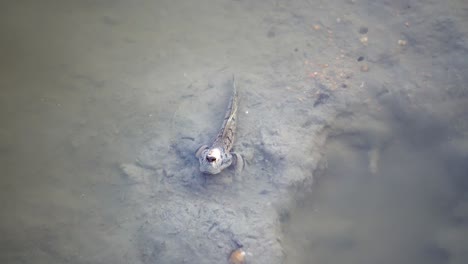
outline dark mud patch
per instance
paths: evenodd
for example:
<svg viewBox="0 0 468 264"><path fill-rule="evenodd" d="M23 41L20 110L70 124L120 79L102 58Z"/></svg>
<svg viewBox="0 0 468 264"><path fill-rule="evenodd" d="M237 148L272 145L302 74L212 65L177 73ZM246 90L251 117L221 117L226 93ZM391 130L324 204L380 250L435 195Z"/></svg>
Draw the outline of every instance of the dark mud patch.
<svg viewBox="0 0 468 264"><path fill-rule="evenodd" d="M370 114L362 109L355 112L339 115L336 124L332 126L325 150L326 167L319 173L313 187L295 194L296 199L291 208L282 212L280 219L284 236L283 246L286 252L286 263L464 263L468 254L468 107L453 103L449 106L442 104L433 104L430 111L418 111L394 98L387 99L379 112Z"/></svg>

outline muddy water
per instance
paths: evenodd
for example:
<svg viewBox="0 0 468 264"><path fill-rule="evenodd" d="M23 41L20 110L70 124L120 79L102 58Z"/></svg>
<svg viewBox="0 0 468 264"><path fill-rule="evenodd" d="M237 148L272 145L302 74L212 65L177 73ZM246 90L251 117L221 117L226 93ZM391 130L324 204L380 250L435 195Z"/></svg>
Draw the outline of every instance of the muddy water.
<svg viewBox="0 0 468 264"><path fill-rule="evenodd" d="M287 263L465 263L468 250L468 139L468 109L465 104L457 116L451 118L447 108L437 114L444 116L442 120L427 112L421 113L396 111L392 113L392 108L381 108L378 121L364 112L354 112L360 117L358 121L330 137L327 142L326 149L327 168L320 172L320 176L311 192L299 198L283 223L288 254ZM438 105L434 103L432 109L438 112ZM353 124L360 130L351 130ZM457 108L453 104L450 109Z"/></svg>
<svg viewBox="0 0 468 264"><path fill-rule="evenodd" d="M0 4L0 28L1 42L0 85L2 92L0 99L0 160L2 171L0 179L0 202L2 209L0 221L0 263L144 263L163 258L155 253L156 245L143 241L139 232L143 224L160 217L146 213L148 206L160 207L162 201L151 199L152 193L142 193L143 198L135 199L130 194L135 183L123 175L119 164L135 161L148 142L155 141L160 147L152 150L150 160L160 167L178 158L174 153L170 153L172 136L179 133L192 138L208 138L212 135L202 135L205 129L215 134L219 124L212 126L213 118L222 117L224 108L224 89L213 93L213 79L227 77L235 73L240 77L255 73L267 77L269 68L264 56L272 52L271 41L265 36L269 25L261 20L270 13L259 6L231 1L182 2L175 4L171 1L140 1L136 4L119 1L53 1L26 1ZM190 159L169 173L182 168L196 168ZM188 258L186 254L170 249L166 254ZM197 113L190 115L195 110L206 110L204 115ZM251 48L266 46L269 52ZM192 148L181 145L185 152L191 152ZM227 68L226 76L220 76L220 71ZM211 92L209 97L200 96L207 91ZM155 153L168 160L156 159ZM157 182L151 181L151 186L159 186ZM158 227L163 221L151 223ZM210 248L217 249L216 240ZM219 257L226 259L224 251ZM249 26L252 30L244 31Z"/></svg>
<svg viewBox="0 0 468 264"><path fill-rule="evenodd" d="M354 245L374 245L385 256L387 246L398 244L398 233L386 244L364 242L360 244L355 240L378 241L369 234L351 235L365 227L346 229L353 223L342 219L343 214L368 214L357 206L358 200L368 207L366 191L382 192L386 196L374 198L376 208L385 207L394 215L401 215L382 181L401 180L385 176L391 172L389 157L401 156L437 142L443 145L444 125L433 127L430 139L420 138L418 130L407 132L420 143L414 147L403 133L405 126L392 121L391 126L375 125L369 134L363 125L342 125L330 140L327 150L329 165L323 183L317 181L317 201L322 204L328 189L341 188L341 195L354 192L348 186L361 190L362 196L341 197L359 208L354 211L340 203L321 206L321 211L330 212L323 221L337 226L333 239L302 223L311 222L315 215L308 215L310 198L291 205L290 222L277 209L292 197L288 190L315 182L314 175L320 162L325 134L336 115L346 121L348 103L368 103L381 95L402 94L412 99L402 105L426 105L443 98L445 109L464 104L466 77L466 11L463 1L452 0L449 5L422 1L214 1L61 1L7 1L0 3L0 124L0 263L223 263L234 248L243 246L251 263L282 263L286 255L293 264L309 257L311 239L300 235L316 232L311 238L321 237L340 250L352 250ZM248 166L240 179L233 178L231 170L213 179L199 174L192 151L215 135L221 122L230 87L225 84L236 74L241 98L237 150L244 155ZM439 259L460 248L458 229L450 229L438 237L439 245L429 240L420 251ZM422 156L432 161L431 179L450 189L450 184L434 176L447 171L434 169L435 163L462 171L457 158L444 160L428 154ZM418 193L419 199L403 208L409 211L423 204L434 185L427 185L427 192ZM384 212L381 221L361 220L374 229L389 229ZM454 135L454 152L464 153L462 136ZM338 132L355 128L363 136L353 139ZM419 211L414 221L431 214L438 206ZM312 255L320 260L335 253L326 249ZM342 185L342 170L353 171ZM442 216L429 223L434 226L445 221ZM453 201L443 195L435 203ZM400 198L407 198L409 190L403 188ZM437 120L455 120L441 114ZM352 170L361 168L364 179ZM332 166L338 158L348 161ZM420 176L419 166L412 169ZM418 184L408 181L408 188Z"/></svg>

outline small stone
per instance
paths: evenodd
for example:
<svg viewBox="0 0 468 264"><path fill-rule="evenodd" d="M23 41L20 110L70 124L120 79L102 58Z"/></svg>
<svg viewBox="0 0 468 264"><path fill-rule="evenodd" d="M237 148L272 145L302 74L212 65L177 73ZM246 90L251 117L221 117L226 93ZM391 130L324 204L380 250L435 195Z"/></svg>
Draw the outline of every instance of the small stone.
<svg viewBox="0 0 468 264"><path fill-rule="evenodd" d="M361 72L368 72L369 70L369 66L366 64L362 64L360 68Z"/></svg>
<svg viewBox="0 0 468 264"><path fill-rule="evenodd" d="M398 45L402 46L406 46L407 45L407 41L405 40L400 39L399 41L398 39Z"/></svg>
<svg viewBox="0 0 468 264"><path fill-rule="evenodd" d="M244 264L245 262L245 255L246 255L245 251L240 248L235 250L230 254L229 259L229 264Z"/></svg>
<svg viewBox="0 0 468 264"><path fill-rule="evenodd" d="M126 176L129 178L134 179L134 180L139 178L139 176L143 175L143 170L142 168L131 163L122 163L124 164L120 164L120 169L124 174ZM140 182L140 180L139 180L136 182Z"/></svg>
<svg viewBox="0 0 468 264"><path fill-rule="evenodd" d="M359 56L357 60L358 62L359 60L359 62L364 60L364 57L363 56Z"/></svg>
<svg viewBox="0 0 468 264"><path fill-rule="evenodd" d="M361 34L367 34L368 32L368 28L366 27L360 27L359 32Z"/></svg>
<svg viewBox="0 0 468 264"><path fill-rule="evenodd" d="M321 28L321 26L317 24L315 24L314 26L313 24L313 29L316 30L320 30Z"/></svg>
<svg viewBox="0 0 468 264"><path fill-rule="evenodd" d="M364 36L360 38L360 42L364 45L367 45L368 43L368 37L366 36Z"/></svg>
<svg viewBox="0 0 468 264"><path fill-rule="evenodd" d="M321 104L324 104L330 97L330 95L325 93L319 93L313 105L315 107L316 107Z"/></svg>

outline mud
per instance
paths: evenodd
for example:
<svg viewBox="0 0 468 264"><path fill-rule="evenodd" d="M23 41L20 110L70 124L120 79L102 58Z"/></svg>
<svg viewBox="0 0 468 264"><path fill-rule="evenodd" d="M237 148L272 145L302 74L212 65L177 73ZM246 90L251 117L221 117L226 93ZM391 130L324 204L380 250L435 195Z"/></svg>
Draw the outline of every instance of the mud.
<svg viewBox="0 0 468 264"><path fill-rule="evenodd" d="M387 149L401 137L420 147L446 136L446 127L457 126L457 138L446 150L456 156L465 154L464 133L466 126L461 121L466 114L467 96L467 7L463 1L440 2L436 1L206 1L195 2L143 1L136 3L113 1L73 1L67 4L57 1L3 3L0 9L0 28L4 40L0 45L5 55L0 65L0 81L5 93L0 99L0 152L3 171L0 195L4 210L0 222L0 262L7 263L224 263L233 249L243 246L249 263L300 263L311 256L297 249L308 245L308 241L290 239L292 233L308 228L295 222L294 210L301 199L306 203L320 175L327 176L327 138L341 138L365 152L357 154L370 174L380 174ZM247 167L239 177L230 169L213 178L199 173L194 151L215 136L222 120L230 92L229 81L233 73L236 77L240 99L238 133L235 149L246 158ZM334 246L343 249L352 247L353 239L345 239ZM386 124L387 120L412 129L401 131ZM315 218L305 214L306 222ZM315 261L330 261L326 256Z"/></svg>

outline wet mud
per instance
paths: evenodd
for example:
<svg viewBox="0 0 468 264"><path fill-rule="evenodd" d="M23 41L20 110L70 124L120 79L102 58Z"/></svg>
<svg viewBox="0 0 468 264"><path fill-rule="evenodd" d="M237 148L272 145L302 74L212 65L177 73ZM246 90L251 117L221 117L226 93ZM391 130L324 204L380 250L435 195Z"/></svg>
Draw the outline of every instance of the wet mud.
<svg viewBox="0 0 468 264"><path fill-rule="evenodd" d="M3 171L0 187L0 199L4 208L0 222L0 263L227 263L232 250L243 248L247 263L292 263L394 260L399 262L426 260L457 263L465 254L462 232L446 222L449 216L462 227L465 219L463 203L455 207L455 200L462 200L464 182L462 161L466 156L467 55L467 7L463 1L451 1L447 4L436 1L204 1L193 2L153 1L131 2L99 1L2 3L0 29L5 40L0 45L5 52L0 68L3 95L0 99L0 152ZM194 153L199 146L210 141L219 130L231 89L229 81L234 73L240 98L237 138L234 149L245 157L246 169L238 176L230 168L213 177L200 174ZM390 242L372 243L378 239L354 223L362 222L383 236L393 215L402 216L387 185L409 185L398 199L418 200L401 209L420 213L409 223L397 217L405 228L418 233L402 254L409 259L389 258L387 248L398 244L406 234L395 233ZM434 215L434 210L442 211L433 223L412 229L412 225ZM430 238L420 235L436 226L447 228ZM318 220L314 211L317 206L330 214ZM429 174L429 185L420 184L422 174ZM411 187L423 186L429 190L413 193ZM438 183L444 186L440 199L432 198L439 195ZM376 252L362 258L362 249ZM337 203L322 202L322 194ZM367 211L359 207L377 207L376 211ZM451 175L447 180L439 178L441 174ZM435 207L428 206L426 200L434 201ZM402 177L413 171L414 177ZM458 182L453 190L450 181ZM376 220L370 213L382 216Z"/></svg>

